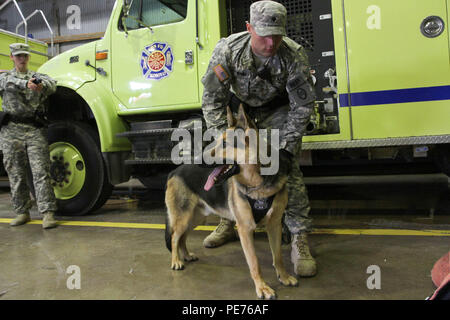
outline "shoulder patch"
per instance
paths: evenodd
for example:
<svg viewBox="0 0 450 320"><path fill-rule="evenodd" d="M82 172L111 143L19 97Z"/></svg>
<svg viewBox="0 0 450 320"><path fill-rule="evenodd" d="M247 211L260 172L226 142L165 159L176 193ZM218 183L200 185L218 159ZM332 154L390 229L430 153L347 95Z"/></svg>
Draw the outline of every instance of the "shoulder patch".
<svg viewBox="0 0 450 320"><path fill-rule="evenodd" d="M225 70L220 64L217 64L213 69L218 79L222 82L228 79L229 77L228 73Z"/></svg>

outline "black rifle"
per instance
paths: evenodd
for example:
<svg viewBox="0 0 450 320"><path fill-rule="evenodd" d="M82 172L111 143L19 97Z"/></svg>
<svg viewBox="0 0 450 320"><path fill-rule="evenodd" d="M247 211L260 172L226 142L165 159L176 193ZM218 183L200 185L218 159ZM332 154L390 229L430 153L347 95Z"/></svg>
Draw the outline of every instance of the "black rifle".
<svg viewBox="0 0 450 320"><path fill-rule="evenodd" d="M31 77L35 79L32 81L32 82L37 85L40 85L38 84L42 83L42 79L36 74L35 74Z"/></svg>

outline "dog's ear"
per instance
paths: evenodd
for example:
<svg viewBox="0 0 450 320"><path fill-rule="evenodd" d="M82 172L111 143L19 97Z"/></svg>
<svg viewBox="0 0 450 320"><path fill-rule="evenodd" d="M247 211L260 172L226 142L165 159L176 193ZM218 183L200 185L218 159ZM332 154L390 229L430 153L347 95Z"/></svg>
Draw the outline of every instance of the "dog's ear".
<svg viewBox="0 0 450 320"><path fill-rule="evenodd" d="M226 107L227 111L227 119L228 127L232 127L234 126L236 121L231 110L229 106Z"/></svg>
<svg viewBox="0 0 450 320"><path fill-rule="evenodd" d="M246 114L242 102L239 106L239 109L237 118L237 122L236 126L237 126L244 129L249 127L249 120Z"/></svg>

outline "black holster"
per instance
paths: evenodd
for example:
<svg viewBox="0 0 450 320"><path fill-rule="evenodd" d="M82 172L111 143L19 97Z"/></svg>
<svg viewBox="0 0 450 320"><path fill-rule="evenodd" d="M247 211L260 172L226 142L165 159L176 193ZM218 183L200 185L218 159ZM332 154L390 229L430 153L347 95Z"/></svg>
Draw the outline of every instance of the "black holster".
<svg viewBox="0 0 450 320"><path fill-rule="evenodd" d="M6 125L9 121L9 114L3 111L0 111L0 128L4 125Z"/></svg>

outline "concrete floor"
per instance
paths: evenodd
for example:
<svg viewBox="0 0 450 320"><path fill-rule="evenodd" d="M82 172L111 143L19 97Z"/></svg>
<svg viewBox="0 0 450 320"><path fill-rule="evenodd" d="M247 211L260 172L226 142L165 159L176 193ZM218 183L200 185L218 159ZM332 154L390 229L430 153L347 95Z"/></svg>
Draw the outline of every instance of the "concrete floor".
<svg viewBox="0 0 450 320"><path fill-rule="evenodd" d="M114 227L60 225L57 229L43 230L39 223L41 218L33 208L32 219L38 221L19 227L10 227L7 221L15 216L11 210L8 189L2 188L0 194L0 299L189 299L251 300L256 299L254 287L239 241L214 249L203 248L202 241L209 231L194 231L188 241L189 248L200 258L197 262L188 263L183 271L170 270L170 255L164 245L164 229L143 229L150 224L163 224L165 211L161 193L156 192L142 200L131 200L124 196L109 200L103 208L95 213L84 217L57 217L62 221L109 222L125 222L136 223L132 229L119 224ZM318 264L318 274L312 278L301 278L298 287L285 287L278 282L274 270L266 235L262 231L255 234L255 242L263 276L268 284L275 289L280 300L308 299L416 299L423 300L435 290L431 280L430 272L435 262L450 249L450 214L429 216L428 212L410 214L353 214L340 210L314 215L314 227L316 231L310 237L310 246ZM350 228L368 229L413 230L437 230L434 236L412 235L337 235L332 232ZM381 272L381 289L367 289L367 279L372 275L366 272L370 265L378 265ZM73 265L79 266L81 289L68 289L67 282L73 279L67 269ZM290 246L284 244L283 251L288 270L292 271L292 265L289 260ZM217 218L211 217L207 224L212 226L217 222ZM318 232L326 229L331 231L326 233Z"/></svg>

